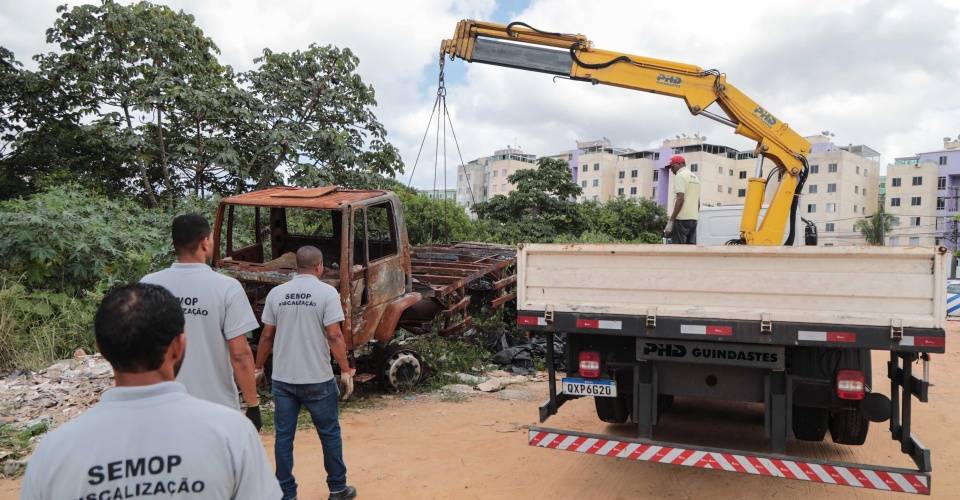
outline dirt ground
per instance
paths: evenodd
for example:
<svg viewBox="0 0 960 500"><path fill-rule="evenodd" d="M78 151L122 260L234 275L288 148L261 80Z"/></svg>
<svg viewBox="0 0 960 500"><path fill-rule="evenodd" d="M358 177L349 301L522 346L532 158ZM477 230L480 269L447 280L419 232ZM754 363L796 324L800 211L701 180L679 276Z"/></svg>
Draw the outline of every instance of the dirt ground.
<svg viewBox="0 0 960 500"><path fill-rule="evenodd" d="M350 484L356 485L362 498L490 499L503 498L752 498L896 498L897 494L700 469L640 462L528 447L526 426L536 423L537 406L546 396L546 383L533 383L492 394L470 396L464 400L434 395L387 399L375 407L350 410L341 416ZM960 435L953 426L960 411L960 343L949 341L946 355L933 357L931 403L918 405L914 412L915 434L933 449L933 497L957 498L960 490ZM764 449L761 407L725 403L697 404L679 398L658 432L658 439L697 442L714 446ZM826 443L811 444L790 441L789 452L845 461L909 467L911 462L899 453L884 424L873 424L866 444L861 447L844 447ZM295 473L300 484L300 499L327 498L319 439L311 430L301 430L297 436ZM595 432L629 433L626 426L608 426L596 420L591 399L570 402L548 421L549 426ZM0 499L17 499L18 481L0 480ZM885 359L881 353L874 353L874 380L885 380ZM263 442L272 458L272 438L264 435ZM952 324L950 334L960 333L960 325Z"/></svg>

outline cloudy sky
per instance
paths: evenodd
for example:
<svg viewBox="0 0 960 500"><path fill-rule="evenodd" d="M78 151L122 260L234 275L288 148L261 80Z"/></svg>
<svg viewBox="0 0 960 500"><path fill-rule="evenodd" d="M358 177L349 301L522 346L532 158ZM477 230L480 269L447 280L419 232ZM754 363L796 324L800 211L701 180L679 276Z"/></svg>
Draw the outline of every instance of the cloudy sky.
<svg viewBox="0 0 960 500"><path fill-rule="evenodd" d="M784 0L773 2L670 2L543 0L440 0L321 2L310 0L159 0L195 15L198 25L220 46L222 61L244 71L265 46L277 51L302 49L312 42L350 47L360 56L360 75L376 89L379 104L376 112L408 165L403 181L408 180L436 92L437 57L440 40L451 35L458 19L470 18L507 22L520 19L540 29L586 34L596 47L689 63L726 72L729 80L804 135L830 130L839 144L866 144L882 152L882 161L942 147L942 137L960 135L960 0L846 0L837 3ZM561 80L554 82L546 75L455 61L447 63L448 101L466 161L512 144L538 156L572 148L575 140L607 137L620 147L647 148L679 133L707 135L710 142L751 150L753 145L706 119L689 116L683 103L666 97ZM54 22L56 5L71 0L0 0L0 41L25 62L35 53L56 49L44 43L44 30ZM434 178L433 135L412 179L415 186L432 186ZM449 142L448 185L455 182L456 151ZM443 186L442 172L437 172L438 186Z"/></svg>

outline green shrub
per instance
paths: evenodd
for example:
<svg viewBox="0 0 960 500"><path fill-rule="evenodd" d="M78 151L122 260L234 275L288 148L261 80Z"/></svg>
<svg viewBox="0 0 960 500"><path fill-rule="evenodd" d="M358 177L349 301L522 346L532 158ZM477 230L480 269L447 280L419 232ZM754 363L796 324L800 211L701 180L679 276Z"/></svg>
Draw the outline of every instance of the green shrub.
<svg viewBox="0 0 960 500"><path fill-rule="evenodd" d="M57 292L29 290L21 284L9 278L0 277L0 372L16 369L36 370L47 366L53 361L70 357L77 348L82 348L88 352L94 352L93 316L102 294L98 291L89 291L77 296Z"/></svg>

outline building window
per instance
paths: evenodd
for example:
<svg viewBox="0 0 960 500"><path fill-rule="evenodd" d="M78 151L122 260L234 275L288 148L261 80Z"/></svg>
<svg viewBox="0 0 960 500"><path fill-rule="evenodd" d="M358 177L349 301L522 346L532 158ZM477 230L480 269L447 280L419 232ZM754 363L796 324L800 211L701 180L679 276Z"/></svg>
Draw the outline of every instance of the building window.
<svg viewBox="0 0 960 500"><path fill-rule="evenodd" d="M899 237L894 236L889 238L889 245L892 246L898 246L899 244Z"/></svg>
<svg viewBox="0 0 960 500"><path fill-rule="evenodd" d="M910 217L910 225L914 227L916 227L920 226L921 217L917 216L914 216Z"/></svg>
<svg viewBox="0 0 960 500"><path fill-rule="evenodd" d="M829 164L828 165L828 173L836 173L838 170L837 164L833 163Z"/></svg>
<svg viewBox="0 0 960 500"><path fill-rule="evenodd" d="M890 199L890 206L893 207L899 207L900 205L900 198L898 197L894 197Z"/></svg>
<svg viewBox="0 0 960 500"><path fill-rule="evenodd" d="M624 194L624 188L618 188L617 193L617 195L622 197Z"/></svg>
<svg viewBox="0 0 960 500"><path fill-rule="evenodd" d="M891 187L900 187L901 185L901 179L898 177L896 177L891 179Z"/></svg>
<svg viewBox="0 0 960 500"><path fill-rule="evenodd" d="M947 156L940 156L939 159L939 165L942 166L947 165Z"/></svg>
<svg viewBox="0 0 960 500"><path fill-rule="evenodd" d="M835 224L833 223L826 223L825 226L825 232L834 232L835 230Z"/></svg>
<svg viewBox="0 0 960 500"><path fill-rule="evenodd" d="M728 194L732 194L732 187L728 187L727 190Z"/></svg>
<svg viewBox="0 0 960 500"><path fill-rule="evenodd" d="M586 172L588 171L588 165L584 164L581 168L581 171Z"/></svg>
<svg viewBox="0 0 960 500"><path fill-rule="evenodd" d="M853 207L853 211L855 214L858 210L858 208L856 204L854 204Z"/></svg>
<svg viewBox="0 0 960 500"><path fill-rule="evenodd" d="M817 174L819 171L819 165L818 165L815 164L810 166L810 173L813 174Z"/></svg>
<svg viewBox="0 0 960 500"><path fill-rule="evenodd" d="M915 186L921 186L922 184L922 180L923 180L922 176L915 176L913 177L912 178L912 185Z"/></svg>
<svg viewBox="0 0 960 500"><path fill-rule="evenodd" d="M690 165L690 168L691 172L698 172L698 164L694 163Z"/></svg>
<svg viewBox="0 0 960 500"><path fill-rule="evenodd" d="M733 176L734 174L734 173L733 169L729 169L729 176Z"/></svg>
<svg viewBox="0 0 960 500"><path fill-rule="evenodd" d="M580 182L582 183L581 184L582 188L586 188L587 186L587 182L588 181L584 180Z"/></svg>
<svg viewBox="0 0 960 500"><path fill-rule="evenodd" d="M946 188L946 178L945 176L941 176L939 177L938 178L938 190L945 190Z"/></svg>
<svg viewBox="0 0 960 500"><path fill-rule="evenodd" d="M635 178L638 177L638 170L632 170L631 173L631 178ZM656 181L656 175L657 171L655 171L655 174L654 177Z"/></svg>
<svg viewBox="0 0 960 500"><path fill-rule="evenodd" d="M861 207L861 214L864 215L865 215L865 206L863 207Z"/></svg>
<svg viewBox="0 0 960 500"><path fill-rule="evenodd" d="M747 177L747 171L740 171L739 174L739 179L746 179Z"/></svg>
<svg viewBox="0 0 960 500"><path fill-rule="evenodd" d="M816 211L816 204L808 204L807 208L807 212L810 213L815 213Z"/></svg>
<svg viewBox="0 0 960 500"><path fill-rule="evenodd" d="M631 187L630 190L630 195L636 195L637 193L637 188L635 187Z"/></svg>
<svg viewBox="0 0 960 500"><path fill-rule="evenodd" d="M618 178L620 179L624 179L625 177L625 171L619 171L618 174Z"/></svg>
<svg viewBox="0 0 960 500"><path fill-rule="evenodd" d="M497 177L497 171L495 170L493 172L492 171L493 177Z"/></svg>
<svg viewBox="0 0 960 500"><path fill-rule="evenodd" d="M915 196L911 198L911 206L921 206L921 197L917 196Z"/></svg>
<svg viewBox="0 0 960 500"><path fill-rule="evenodd" d="M594 179L592 182L592 186L594 187L598 187L599 185L599 181L598 179Z"/></svg>
<svg viewBox="0 0 960 500"><path fill-rule="evenodd" d="M860 171L860 166L856 166L855 169L855 174L859 175Z"/></svg>
<svg viewBox="0 0 960 500"><path fill-rule="evenodd" d="M593 195L592 197L592 201L596 202L597 200L598 202L598 195Z"/></svg>
<svg viewBox="0 0 960 500"><path fill-rule="evenodd" d="M656 182L658 181L659 177L659 171L655 170L654 169L653 176L653 181Z"/></svg>
<svg viewBox="0 0 960 500"><path fill-rule="evenodd" d="M723 193L722 192L722 187L721 185L717 185L717 192Z"/></svg>
<svg viewBox="0 0 960 500"><path fill-rule="evenodd" d="M816 184L812 184L809 186L808 193L811 194L815 194L819 191L817 191L817 186Z"/></svg>
<svg viewBox="0 0 960 500"><path fill-rule="evenodd" d="M919 237L910 237L909 240L909 245L912 246L919 246Z"/></svg>
<svg viewBox="0 0 960 500"><path fill-rule="evenodd" d="M826 203L826 212L829 213L835 213L836 211L836 203Z"/></svg>
<svg viewBox="0 0 960 500"><path fill-rule="evenodd" d="M593 170L595 171L599 171L600 169L600 164L595 162Z"/></svg>
<svg viewBox="0 0 960 500"><path fill-rule="evenodd" d="M855 194L859 194L859 186L855 186Z"/></svg>
<svg viewBox="0 0 960 500"><path fill-rule="evenodd" d="M502 174L503 176L507 176L507 169L502 169L501 175Z"/></svg>
<svg viewBox="0 0 960 500"><path fill-rule="evenodd" d="M745 197L746 191L747 190L743 188L739 188L741 189L738 189L738 197L742 198Z"/></svg>
<svg viewBox="0 0 960 500"><path fill-rule="evenodd" d="M864 176L867 177L868 177L868 169L866 168L864 168Z"/></svg>
<svg viewBox="0 0 960 500"><path fill-rule="evenodd" d="M654 200L657 196L657 186L653 186L652 189L652 198L654 198Z"/></svg>
<svg viewBox="0 0 960 500"><path fill-rule="evenodd" d="M828 193L832 193L836 192L836 184L834 183L828 183L827 191Z"/></svg>
<svg viewBox="0 0 960 500"><path fill-rule="evenodd" d="M936 209L939 210L945 210L945 198L941 197L938 197L936 201Z"/></svg>

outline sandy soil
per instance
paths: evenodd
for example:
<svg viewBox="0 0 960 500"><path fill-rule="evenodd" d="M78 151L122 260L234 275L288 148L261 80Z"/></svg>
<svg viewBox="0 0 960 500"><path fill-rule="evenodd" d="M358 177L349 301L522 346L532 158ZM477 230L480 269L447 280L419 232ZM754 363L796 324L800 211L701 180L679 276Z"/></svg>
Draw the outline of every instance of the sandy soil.
<svg viewBox="0 0 960 500"><path fill-rule="evenodd" d="M897 498L896 494L707 470L637 462L528 447L525 427L536 422L536 408L546 394L546 383L535 383L490 395L476 395L459 402L444 401L435 395L388 399L376 407L346 411L342 418L350 484L356 485L362 498L426 498L430 499L471 498L763 498ZM933 497L957 498L960 490L960 435L953 426L960 411L960 343L948 342L949 353L933 358L931 404L921 405L914 413L916 434L933 448ZM678 399L670 417L658 432L659 439L698 442L714 446L764 449L761 408L735 404L704 404ZM911 462L899 453L884 424L873 424L867 443L861 447L846 447L825 443L811 444L790 441L789 452L847 461L909 467ZM304 429L297 435L295 472L300 484L300 498L325 498L327 493L319 440L313 432ZM570 402L548 422L549 426L596 432L629 433L625 426L608 426L596 420L590 399ZM18 482L0 480L0 499L17 499ZM884 380L885 360L881 353L874 353L874 380ZM272 457L272 438L264 435L264 444ZM960 332L960 325L951 325L951 334Z"/></svg>

